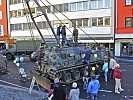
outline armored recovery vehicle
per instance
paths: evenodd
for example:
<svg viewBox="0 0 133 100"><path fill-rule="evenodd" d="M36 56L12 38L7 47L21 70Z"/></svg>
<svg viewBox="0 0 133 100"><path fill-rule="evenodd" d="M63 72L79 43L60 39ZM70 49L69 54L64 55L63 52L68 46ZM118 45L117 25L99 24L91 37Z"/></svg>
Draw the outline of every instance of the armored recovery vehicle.
<svg viewBox="0 0 133 100"><path fill-rule="evenodd" d="M29 10L30 15L33 22L40 35L46 44L46 45L45 47L40 49L40 53L41 55L40 59L36 62L35 67L35 71L37 71L33 74L36 76L35 74L36 73L41 76L45 77L45 79L48 79L53 80L57 77L59 78L62 83L70 83L77 80L81 79L83 75L83 71L86 66L91 67L91 66L95 66L95 64L99 64L97 65L103 64L104 58L104 57L106 54L105 50L99 49L95 49L91 47L82 45L83 44L78 44L76 47L71 39L65 46L61 46L60 42L58 40L54 31L46 14L43 8L42 8L37 0L31 0L33 1L34 1L46 19L53 34L54 35L57 42L57 46L51 47L47 47L47 44L41 33L41 32L37 26L37 25L34 18L30 10L29 2L30 0L25 0L26 3ZM87 64L82 57L82 53L85 52L89 54L89 55L87 59L90 62Z"/></svg>

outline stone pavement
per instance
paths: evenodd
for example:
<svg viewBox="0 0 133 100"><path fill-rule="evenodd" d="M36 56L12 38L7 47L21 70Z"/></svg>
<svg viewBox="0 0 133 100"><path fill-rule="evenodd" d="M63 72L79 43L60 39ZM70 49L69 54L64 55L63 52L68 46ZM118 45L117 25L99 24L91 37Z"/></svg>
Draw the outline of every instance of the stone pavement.
<svg viewBox="0 0 133 100"><path fill-rule="evenodd" d="M24 89L16 87L7 86L3 85L0 85L0 100L44 100L45 96L46 98L46 93L40 91L32 90L31 94L29 94L29 90L28 89Z"/></svg>
<svg viewBox="0 0 133 100"><path fill-rule="evenodd" d="M40 91L33 90L31 94L29 94L29 90L27 89L23 89L21 88L8 86L4 85L0 85L0 100L48 100L43 98L46 98L47 95L48 94ZM80 97L80 100L88 100L86 99L81 99Z"/></svg>

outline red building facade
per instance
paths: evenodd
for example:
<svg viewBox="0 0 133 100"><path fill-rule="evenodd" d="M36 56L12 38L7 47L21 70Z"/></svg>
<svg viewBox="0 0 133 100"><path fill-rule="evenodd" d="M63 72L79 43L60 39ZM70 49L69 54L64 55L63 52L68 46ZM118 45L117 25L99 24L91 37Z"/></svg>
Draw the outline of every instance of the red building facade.
<svg viewBox="0 0 133 100"><path fill-rule="evenodd" d="M118 56L133 56L133 0L115 0L115 55Z"/></svg>
<svg viewBox="0 0 133 100"><path fill-rule="evenodd" d="M8 19L7 6L7 0L0 0L0 47L2 47L6 44L4 43L6 39L6 38L8 35Z"/></svg>
<svg viewBox="0 0 133 100"><path fill-rule="evenodd" d="M0 25L2 25L3 29L2 28L3 32L2 35L5 36L3 35L8 35L8 21L7 8L7 4L6 0L1 0L0 11L1 12Z"/></svg>

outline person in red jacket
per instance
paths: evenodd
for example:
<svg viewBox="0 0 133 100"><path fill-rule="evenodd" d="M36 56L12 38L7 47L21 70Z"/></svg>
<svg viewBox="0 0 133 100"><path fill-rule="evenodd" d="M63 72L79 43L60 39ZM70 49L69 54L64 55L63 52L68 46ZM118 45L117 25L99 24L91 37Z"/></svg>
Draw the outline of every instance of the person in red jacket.
<svg viewBox="0 0 133 100"><path fill-rule="evenodd" d="M120 94L120 92L124 91L124 89L122 89L121 84L122 74L120 70L119 71L120 65L118 64L116 64L116 66L114 70L114 74L115 82L115 93Z"/></svg>

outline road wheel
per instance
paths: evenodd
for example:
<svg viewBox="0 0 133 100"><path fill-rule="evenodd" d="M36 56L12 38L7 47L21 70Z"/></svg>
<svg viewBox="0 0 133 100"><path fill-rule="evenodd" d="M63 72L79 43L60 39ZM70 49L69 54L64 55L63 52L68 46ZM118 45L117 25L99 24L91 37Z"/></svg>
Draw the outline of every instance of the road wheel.
<svg viewBox="0 0 133 100"><path fill-rule="evenodd" d="M64 75L64 81L68 83L71 81L71 73L69 72L65 72Z"/></svg>
<svg viewBox="0 0 133 100"><path fill-rule="evenodd" d="M12 60L13 59L13 55L10 53L8 53L7 52L6 57L8 60Z"/></svg>
<svg viewBox="0 0 133 100"><path fill-rule="evenodd" d="M62 78L62 74L63 73L59 72L54 76L60 79Z"/></svg>
<svg viewBox="0 0 133 100"><path fill-rule="evenodd" d="M80 78L80 71L78 70L74 70L73 75L74 79L76 79L76 80Z"/></svg>

